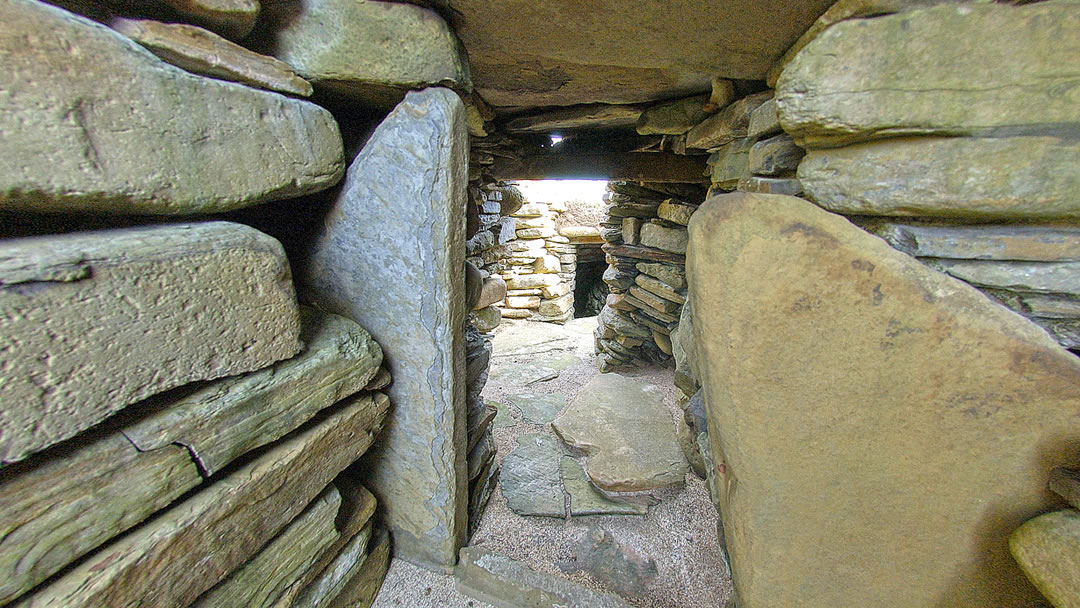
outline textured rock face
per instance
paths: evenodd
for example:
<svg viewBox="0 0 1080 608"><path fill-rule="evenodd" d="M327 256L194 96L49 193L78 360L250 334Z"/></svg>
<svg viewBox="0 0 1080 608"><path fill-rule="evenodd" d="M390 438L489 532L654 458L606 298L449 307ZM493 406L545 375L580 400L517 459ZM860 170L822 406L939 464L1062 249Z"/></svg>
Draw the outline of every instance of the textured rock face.
<svg viewBox="0 0 1080 608"><path fill-rule="evenodd" d="M830 4L831 0L816 0L795 4L773 0L766 1L740 0L719 7L706 3L683 1L646 5L609 0L586 3L564 0L516 5L496 0L450 0L450 8L461 17L454 25L469 53L475 84L482 97L494 106L570 105L588 103L635 103L709 92L713 77L761 79L776 57L795 41ZM567 15L574 15L573 27L566 27ZM739 40L736 48L729 41Z"/></svg>
<svg viewBox="0 0 1080 608"><path fill-rule="evenodd" d="M411 92L377 129L350 168L343 191L333 205L309 251L308 265L298 282L318 307L357 320L384 348L393 381L387 392L396 407L380 442L365 459L369 486L384 507L398 557L429 566L453 566L466 528L464 363L464 248L467 140L464 108L458 96L445 88Z"/></svg>
<svg viewBox="0 0 1080 608"><path fill-rule="evenodd" d="M165 606L189 605L202 593L245 562L301 512L337 474L367 449L389 405L385 396L375 394L344 405L326 417L298 432L184 501L179 502L137 530L114 541L46 585L40 586L14 605L20 608L69 605L132 607L151 604Z"/></svg>
<svg viewBox="0 0 1080 608"><path fill-rule="evenodd" d="M256 22L260 9L260 0L159 0L175 11L220 34L232 39L242 39L250 33Z"/></svg>
<svg viewBox="0 0 1080 608"><path fill-rule="evenodd" d="M516 448L503 458L500 486L509 508L519 515L565 517L563 486L560 474L560 452L558 442L555 438L545 434L533 433L518 438Z"/></svg>
<svg viewBox="0 0 1080 608"><path fill-rule="evenodd" d="M462 90L471 89L469 69L454 33L438 14L433 11L410 4L362 0L299 0L264 6L264 17L270 38L261 49L287 63L303 76L316 84L375 103L392 105L400 100L405 90L440 85Z"/></svg>
<svg viewBox="0 0 1080 608"><path fill-rule="evenodd" d="M86 429L131 403L182 384L251 371L292 356L299 350L299 317L288 264L280 244L269 236L237 223L208 223L146 227L9 240L0 249L0 333L10 337L0 375L0 462L13 462Z"/></svg>
<svg viewBox="0 0 1080 608"><path fill-rule="evenodd" d="M994 135L1043 132L1080 121L1080 104L1076 104L1075 71L1069 58L1080 55L1080 4L1073 0L1056 0L1020 7L1000 4L956 5L950 4L871 19L841 22L830 27L799 52L783 72L777 83L777 103L781 124L802 146L825 147L869 139L907 134Z"/></svg>
<svg viewBox="0 0 1080 608"><path fill-rule="evenodd" d="M1080 569L1080 511L1066 510L1041 515L1025 523L1008 539L1011 551L1031 581L1053 605L1068 608L1080 605L1080 579L1075 575Z"/></svg>
<svg viewBox="0 0 1080 608"><path fill-rule="evenodd" d="M710 199L691 220L688 276L713 456L725 468L716 477L727 545L732 558L736 590L743 607L790 605L927 606L1030 606L1039 598L1007 552L1006 538L1019 524L1055 504L1045 488L1047 471L1074 458L1075 418L1080 410L1080 362L1030 323L962 283L930 269L834 215L793 197L738 193Z"/></svg>
<svg viewBox="0 0 1080 608"><path fill-rule="evenodd" d="M587 453L586 472L597 487L612 491L636 491L658 488L682 482L688 466L676 440L673 421L658 392L637 380L614 374L593 377L553 423L554 430L567 445Z"/></svg>
<svg viewBox="0 0 1080 608"><path fill-rule="evenodd" d="M1080 162L1080 143L1070 137L1046 136L984 138L902 138L810 152L799 165L798 178L807 196L824 208L842 214L976 218L1037 219L1080 218L1080 203L1075 195L1080 186L1080 176L1074 169Z"/></svg>
<svg viewBox="0 0 1080 608"><path fill-rule="evenodd" d="M0 160L0 209L18 211L166 214L218 212L319 191L338 182L343 170L343 148L337 125L329 112L310 103L232 83L195 76L167 64L113 30L41 2L14 0L0 4L0 58L6 68L0 74L0 90L6 92L5 110L0 117L6 152Z"/></svg>

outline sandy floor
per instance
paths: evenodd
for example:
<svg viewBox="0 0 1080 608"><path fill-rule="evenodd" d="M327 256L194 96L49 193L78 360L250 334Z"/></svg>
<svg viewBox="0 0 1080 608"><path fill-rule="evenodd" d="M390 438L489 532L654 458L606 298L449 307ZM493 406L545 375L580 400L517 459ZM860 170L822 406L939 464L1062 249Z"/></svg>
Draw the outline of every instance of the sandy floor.
<svg viewBox="0 0 1080 608"><path fill-rule="evenodd" d="M649 493L656 503L647 516L588 516L563 519L518 516L510 510L498 489L492 496L479 528L470 542L524 562L536 570L562 576L598 590L611 591L584 573L563 574L556 564L570 559L575 545L593 526L609 530L618 539L657 561L659 575L643 596L625 598L628 603L645 608L715 608L723 606L730 593L730 581L724 572L716 539L716 514L703 483L690 472L684 486ZM496 331L492 376L484 391L485 400L506 403L509 395L525 391L542 394L561 393L572 399L588 380L597 374L591 334L596 318L577 319L564 326L505 321ZM403 606L411 608L460 607L487 608L491 606L456 593L452 576L434 574L395 559L374 606L378 607ZM663 388L666 402L673 416L681 415L670 369L643 367L619 372ZM550 425L534 425L524 422L516 409L511 409L515 424L494 430L500 461L512 448L517 437L530 432L550 432ZM559 372L558 378L522 386L518 369L523 365L551 367Z"/></svg>

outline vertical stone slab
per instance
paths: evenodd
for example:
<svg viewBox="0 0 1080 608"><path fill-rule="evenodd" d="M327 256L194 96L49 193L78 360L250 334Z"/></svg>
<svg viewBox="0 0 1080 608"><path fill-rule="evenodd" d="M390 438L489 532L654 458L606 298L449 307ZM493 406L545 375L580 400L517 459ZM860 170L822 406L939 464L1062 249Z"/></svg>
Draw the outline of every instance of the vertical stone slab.
<svg viewBox="0 0 1080 608"><path fill-rule="evenodd" d="M421 566L446 569L453 566L465 533L467 491L465 465L466 426L464 400L464 241L468 142L463 103L448 89L433 88L409 93L377 129L349 169L344 187L327 215L321 233L314 240L301 279L303 294L320 308L356 320L372 334L384 350L393 381L387 391L394 406L384 434L365 461L369 486L385 509L386 519L395 541L395 554Z"/></svg>
<svg viewBox="0 0 1080 608"><path fill-rule="evenodd" d="M743 608L787 606L940 607L992 606L1004 608L1039 605L1039 596L1008 553L1008 537L1022 522L1059 504L1045 486L1053 466L1074 464L1080 439L1080 360L1052 341L1041 329L965 284L931 269L849 223L799 198L734 192L708 200L691 220L688 277L718 492L737 595Z"/></svg>

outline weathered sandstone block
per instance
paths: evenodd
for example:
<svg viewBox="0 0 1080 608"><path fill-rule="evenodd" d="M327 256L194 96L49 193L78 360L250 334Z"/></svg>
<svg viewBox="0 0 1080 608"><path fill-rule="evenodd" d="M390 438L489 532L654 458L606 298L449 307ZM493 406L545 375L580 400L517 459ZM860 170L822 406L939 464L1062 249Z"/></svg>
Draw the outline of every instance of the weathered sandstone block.
<svg viewBox="0 0 1080 608"><path fill-rule="evenodd" d="M6 91L5 111L0 114L0 132L4 132L5 152L0 158L0 209L15 211L74 212L169 215L218 212L319 191L337 183L343 171L343 148L337 125L329 112L313 104L241 85L193 75L167 64L112 29L34 0L11 0L0 5L0 54L5 68L0 74L0 90Z"/></svg>
<svg viewBox="0 0 1080 608"><path fill-rule="evenodd" d="M749 169L751 173L762 175L771 175L790 174L794 173L806 152L796 145L790 135L782 134L755 143L749 153Z"/></svg>
<svg viewBox="0 0 1080 608"><path fill-rule="evenodd" d="M265 608L272 605L287 587L303 574L326 548L336 541L339 535L333 524L342 500L338 491L332 484L252 558L191 604L191 608Z"/></svg>
<svg viewBox="0 0 1080 608"><path fill-rule="evenodd" d="M351 166L346 182L309 250L308 266L300 281L309 297L321 308L359 321L385 349L393 381L387 391L396 407L379 444L365 460L368 485L383 506L399 557L433 567L452 567L465 532L466 518L464 367L464 294L463 267L468 143L463 106L458 96L448 89L433 88L411 93L379 126Z"/></svg>
<svg viewBox="0 0 1080 608"><path fill-rule="evenodd" d="M300 96L310 96L313 91L311 84L297 75L288 65L272 57L258 54L196 26L184 24L169 24L151 20L117 18L109 22L110 27L134 40L165 61L190 72Z"/></svg>
<svg viewBox="0 0 1080 608"><path fill-rule="evenodd" d="M1080 200L1074 195L1080 187L1080 173L1074 169L1080 164L1080 142L1068 137L1032 136L991 138L901 138L867 143L836 149L810 151L798 166L798 178L807 196L824 208L841 214L1016 219L1072 219L1080 217Z"/></svg>
<svg viewBox="0 0 1080 608"><path fill-rule="evenodd" d="M1034 325L965 284L937 272L838 217L794 197L737 193L712 198L695 215L690 226L689 278L698 361L705 393L713 458L725 467L716 473L725 534L741 606L1031 606L1039 598L1008 553L1006 538L1022 523L1054 505L1045 480L1052 466L1075 464L1076 417L1080 409L1080 361Z"/></svg>
<svg viewBox="0 0 1080 608"><path fill-rule="evenodd" d="M299 317L288 264L280 244L269 236L239 224L208 222L204 223L136 228L9 240L0 245L0 334L5 335L4 362L0 374L0 461L8 464L73 435L132 403L182 384L260 369L299 351Z"/></svg>
<svg viewBox="0 0 1080 608"><path fill-rule="evenodd" d="M685 254L687 245L687 230L681 226L671 227L659 223L647 222L640 229L640 245L676 254Z"/></svg>
<svg viewBox="0 0 1080 608"><path fill-rule="evenodd" d="M292 604L293 608L320 608L329 604L342 590L345 583L357 573L362 566L366 557L368 544L371 538L373 524L369 523L348 541L313 582L304 589Z"/></svg>
<svg viewBox="0 0 1080 608"><path fill-rule="evenodd" d="M781 125L804 147L831 147L876 138L910 134L997 135L1052 132L1064 126L1080 124L1080 110L1075 91L1076 72L1070 59L1080 55L1080 4L1073 0L1053 0L1019 7L1002 4L949 4L870 19L835 23L794 56L777 82L776 98Z"/></svg>
<svg viewBox="0 0 1080 608"><path fill-rule="evenodd" d="M115 606L121 608L150 605L173 606L187 605L250 558L291 520L342 470L368 449L389 406L389 399L378 393L354 398L329 415L310 424L182 502L175 505L131 533L107 545L55 579L27 595L13 606L20 608L55 606Z"/></svg>
<svg viewBox="0 0 1080 608"><path fill-rule="evenodd" d="M1066 510L1041 515L1023 524L1009 539L1011 552L1031 581L1055 607L1072 608L1080 604L1080 579L1076 576L1080 568L1080 511Z"/></svg>
<svg viewBox="0 0 1080 608"><path fill-rule="evenodd" d="M268 4L263 10L268 39L265 43L265 50L290 65L303 76L318 85L379 104L392 105L400 100L406 90L440 85L466 91L471 89L468 64L453 31L436 12L413 4L384 2L371 0L301 0L294 2Z"/></svg>
<svg viewBox="0 0 1080 608"><path fill-rule="evenodd" d="M703 106L710 100L708 95L687 98L651 107L641 113L636 125L636 132L641 135L661 134L680 135L685 133L710 116L703 110Z"/></svg>
<svg viewBox="0 0 1080 608"><path fill-rule="evenodd" d="M260 9L260 0L159 0L178 13L228 38L239 40L247 36L255 25Z"/></svg>
<svg viewBox="0 0 1080 608"><path fill-rule="evenodd" d="M172 444L183 445L191 450L205 475L212 475L240 455L278 439L306 422L320 411L361 390L375 375L382 360L382 351L367 332L353 321L303 306L301 338L306 348L300 355L255 372L214 382L154 410L146 417L126 427L123 434L140 450L156 450Z"/></svg>

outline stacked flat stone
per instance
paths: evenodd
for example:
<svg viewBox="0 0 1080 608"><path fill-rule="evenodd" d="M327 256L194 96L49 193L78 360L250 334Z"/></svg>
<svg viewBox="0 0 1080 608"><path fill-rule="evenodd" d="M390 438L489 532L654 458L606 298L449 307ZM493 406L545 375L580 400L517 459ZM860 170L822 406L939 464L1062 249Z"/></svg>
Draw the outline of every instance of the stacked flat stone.
<svg viewBox="0 0 1080 608"><path fill-rule="evenodd" d="M600 317L595 336L599 368L605 372L636 360L668 362L672 355L671 336L678 326L682 305L686 302L685 257L687 242L686 224L697 207L699 192L695 187L672 184L648 184L644 186L623 182L610 182L605 199L609 204L607 221L602 224L602 235L607 242L603 247L609 265L603 277L610 291Z"/></svg>
<svg viewBox="0 0 1080 608"><path fill-rule="evenodd" d="M468 483L469 487L468 532L469 537L477 528L485 506L493 491L499 475L499 467L495 460L495 446L491 424L498 412L494 406L486 404L481 393L487 382L492 351L492 342L490 334L484 334L471 323L465 327L466 366L467 458Z"/></svg>
<svg viewBox="0 0 1080 608"><path fill-rule="evenodd" d="M507 286L506 298L501 308L503 317L562 323L574 317L574 281L576 266L576 249L569 238L558 233L555 220L565 209L561 203L552 204L528 201L511 214L516 228L515 239L509 243L510 255L504 262L506 266L501 275Z"/></svg>
<svg viewBox="0 0 1080 608"><path fill-rule="evenodd" d="M816 28L778 76L775 107L782 128L809 151L798 167L798 177L808 199L829 211L852 216L887 216L893 219L860 223L897 248L954 277L965 281L1038 324L1066 348L1080 348L1080 266L1077 262L1080 209L1075 193L1080 181L1076 170L1080 147L1068 131L1080 124L1080 111L1055 91L1074 77L1059 59L1063 50L1048 41L1040 24L1053 21L1067 40L1080 30L1075 2L1055 1L1029 6L932 6L871 20L836 20L827 14L828 27ZM932 54L915 50L932 43L954 48L994 48L994 56L966 60L937 48ZM1036 73L1039 86L1027 86ZM949 91L944 98L930 91ZM996 43L1002 35L1010 44Z"/></svg>

